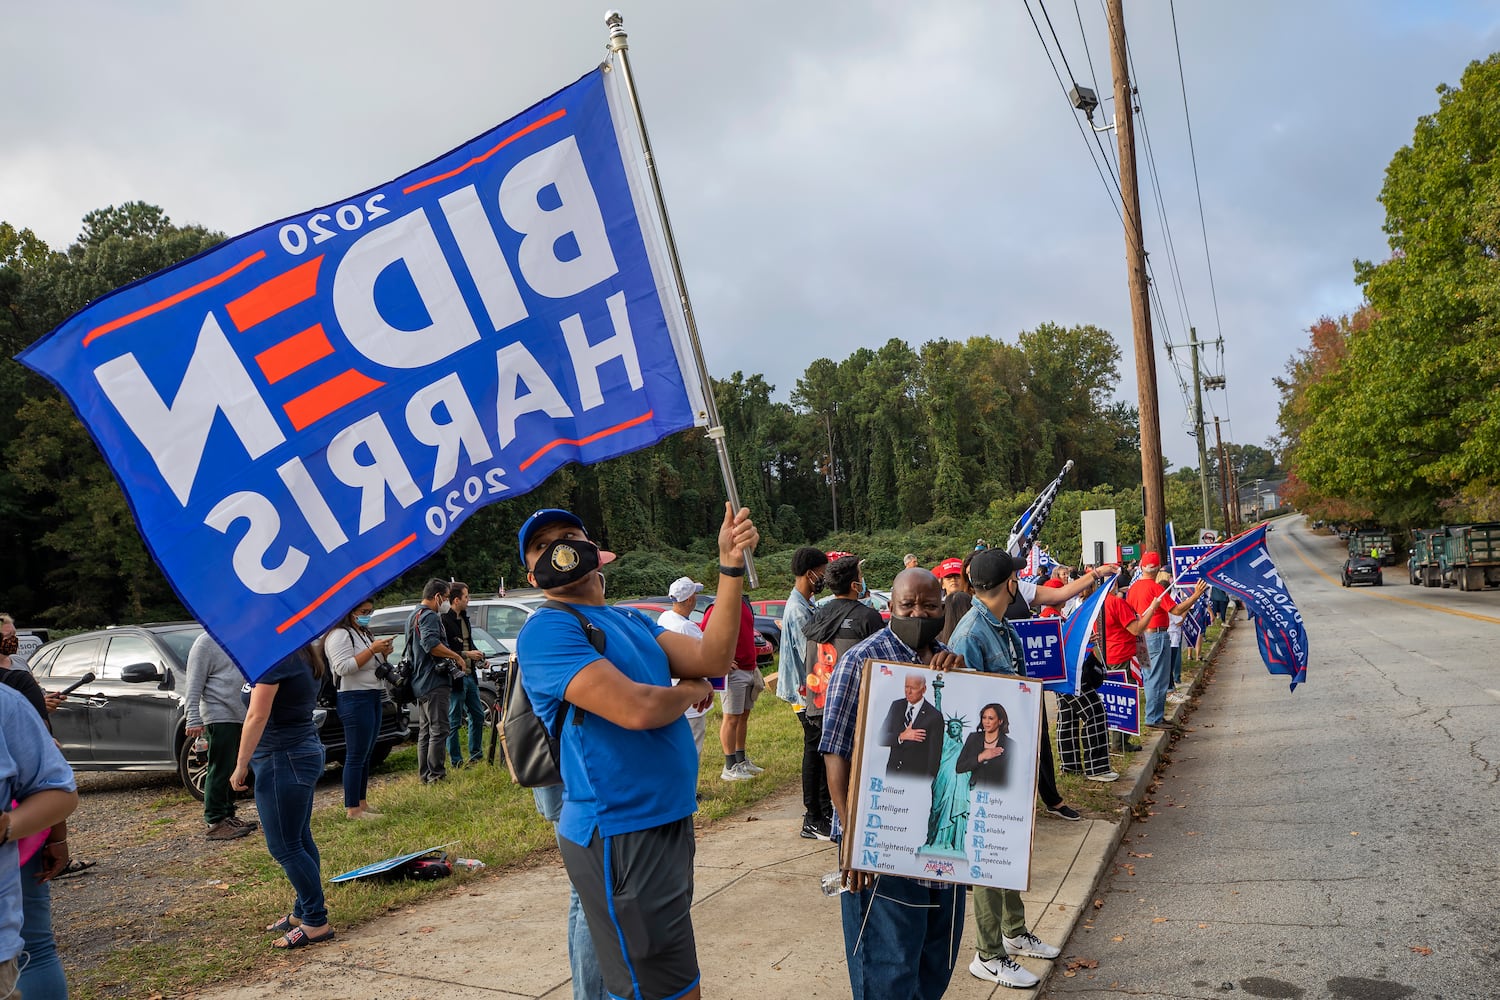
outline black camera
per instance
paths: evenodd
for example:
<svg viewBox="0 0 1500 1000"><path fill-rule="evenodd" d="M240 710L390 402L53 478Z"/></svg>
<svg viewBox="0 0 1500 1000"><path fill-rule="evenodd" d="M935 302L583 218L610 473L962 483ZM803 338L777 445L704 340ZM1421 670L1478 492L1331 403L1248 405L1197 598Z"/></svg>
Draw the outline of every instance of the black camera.
<svg viewBox="0 0 1500 1000"><path fill-rule="evenodd" d="M382 658L379 658L374 673L377 678L387 683L395 683L396 679L394 670L389 663Z"/></svg>

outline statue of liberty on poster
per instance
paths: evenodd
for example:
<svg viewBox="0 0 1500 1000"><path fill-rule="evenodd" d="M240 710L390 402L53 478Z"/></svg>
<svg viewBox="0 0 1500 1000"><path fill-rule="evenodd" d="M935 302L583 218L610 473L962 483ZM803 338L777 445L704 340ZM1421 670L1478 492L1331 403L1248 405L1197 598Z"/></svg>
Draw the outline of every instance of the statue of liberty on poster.
<svg viewBox="0 0 1500 1000"><path fill-rule="evenodd" d="M968 826L971 784L970 775L957 773L956 766L963 745L965 721L961 716L955 715L947 719L944 729L944 742L937 771L932 780L930 808L926 841L917 851L917 855L942 857L968 860L964 847ZM944 680L940 674L932 683L935 707L941 715Z"/></svg>

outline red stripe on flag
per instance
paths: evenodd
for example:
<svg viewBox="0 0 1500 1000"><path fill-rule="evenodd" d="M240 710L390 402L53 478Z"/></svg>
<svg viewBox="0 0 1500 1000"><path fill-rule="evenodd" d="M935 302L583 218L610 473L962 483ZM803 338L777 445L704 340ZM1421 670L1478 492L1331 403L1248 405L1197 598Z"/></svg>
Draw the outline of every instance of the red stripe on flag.
<svg viewBox="0 0 1500 1000"><path fill-rule="evenodd" d="M411 534L389 549L351 571L308 605L278 626L276 630L278 634L283 633L329 599L359 575L389 558L416 540L416 534Z"/></svg>
<svg viewBox="0 0 1500 1000"><path fill-rule="evenodd" d="M371 378L353 370L348 370L294 398L282 406L295 429L301 431L323 417L373 391L383 387L385 383Z"/></svg>
<svg viewBox="0 0 1500 1000"><path fill-rule="evenodd" d="M323 255L319 256L274 277L229 303L226 307L231 319L239 330L243 331L297 304L313 297Z"/></svg>
<svg viewBox="0 0 1500 1000"><path fill-rule="evenodd" d="M559 438L548 443L519 464L519 470L524 471L546 453L556 447L563 445L583 446L651 420L654 415L654 409L640 416L580 439Z"/></svg>
<svg viewBox="0 0 1500 1000"><path fill-rule="evenodd" d="M82 346L88 346L94 339L114 331L138 320L162 311L225 281L266 257L263 250L256 253L223 272L162 300L104 324L89 331L82 340Z"/></svg>
<svg viewBox="0 0 1500 1000"><path fill-rule="evenodd" d="M254 358L269 382L274 383L332 354L334 350L320 323L258 353Z"/></svg>
<svg viewBox="0 0 1500 1000"><path fill-rule="evenodd" d="M565 117L567 109L560 109L505 138L488 151L475 157L460 167L439 175L415 183L403 189L403 194L409 194L420 189L453 177L484 161L509 144L534 131Z"/></svg>

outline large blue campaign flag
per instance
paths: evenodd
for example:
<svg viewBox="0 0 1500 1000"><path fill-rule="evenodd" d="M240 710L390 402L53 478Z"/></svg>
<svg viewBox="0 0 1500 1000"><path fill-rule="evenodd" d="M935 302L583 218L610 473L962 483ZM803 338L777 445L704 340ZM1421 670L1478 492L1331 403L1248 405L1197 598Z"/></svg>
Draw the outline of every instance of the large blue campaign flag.
<svg viewBox="0 0 1500 1000"><path fill-rule="evenodd" d="M1115 576L1111 576L1108 580L1102 583L1069 614L1063 619L1062 633L1066 678L1061 681L1043 685L1047 689L1069 694L1077 694L1081 668L1093 636L1098 616L1115 581Z"/></svg>
<svg viewBox="0 0 1500 1000"><path fill-rule="evenodd" d="M1259 525L1219 546L1198 561L1196 569L1209 583L1240 598L1255 621L1257 640L1262 657L1271 673L1290 675L1292 690L1305 681L1308 662L1308 638L1302 619L1265 546L1266 525Z"/></svg>
<svg viewBox="0 0 1500 1000"><path fill-rule="evenodd" d="M113 469L149 548L179 596L253 680L401 572L436 551L457 527L484 504L525 494L566 462L591 463L645 447L707 419L704 397L658 217L645 185L639 138L618 74L599 69L476 139L384 185L265 226L97 300L19 356L63 390Z"/></svg>

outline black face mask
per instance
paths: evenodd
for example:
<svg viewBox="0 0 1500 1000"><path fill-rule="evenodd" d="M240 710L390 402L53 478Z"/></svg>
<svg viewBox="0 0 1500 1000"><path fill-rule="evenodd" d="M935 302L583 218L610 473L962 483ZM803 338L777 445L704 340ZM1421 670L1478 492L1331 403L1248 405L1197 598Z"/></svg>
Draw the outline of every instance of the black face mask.
<svg viewBox="0 0 1500 1000"><path fill-rule="evenodd" d="M589 541L579 539L559 538L550 544L539 557L532 571L537 584L543 590L557 589L579 581L599 568L600 562L598 547Z"/></svg>
<svg viewBox="0 0 1500 1000"><path fill-rule="evenodd" d="M897 638L914 651L921 651L929 648L936 639L944 624L944 617L929 618L900 616L892 614L888 625Z"/></svg>
<svg viewBox="0 0 1500 1000"><path fill-rule="evenodd" d="M815 594L821 593L826 587L826 582L824 577L820 576L812 582L811 587L812 593Z"/></svg>

